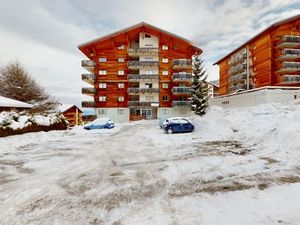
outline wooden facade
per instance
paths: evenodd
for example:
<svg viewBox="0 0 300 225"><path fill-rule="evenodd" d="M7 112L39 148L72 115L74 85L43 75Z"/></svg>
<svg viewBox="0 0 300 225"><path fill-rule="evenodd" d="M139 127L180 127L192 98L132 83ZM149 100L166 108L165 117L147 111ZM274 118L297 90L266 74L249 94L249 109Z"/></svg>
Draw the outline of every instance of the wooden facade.
<svg viewBox="0 0 300 225"><path fill-rule="evenodd" d="M62 112L64 116L69 123L69 127L70 126L82 125L83 124L82 115L83 113L81 109L80 109L75 105L62 105L60 108L61 114Z"/></svg>
<svg viewBox="0 0 300 225"><path fill-rule="evenodd" d="M236 92L240 89L244 90L268 86L300 86L300 15L293 17L276 23L254 37L244 44L215 63L219 65L220 71L220 95L224 95Z"/></svg>
<svg viewBox="0 0 300 225"><path fill-rule="evenodd" d="M114 109L130 108L130 113L129 118L133 120L146 117L143 115L139 114L137 109L150 108L154 112L152 118L156 118L154 114L158 108L163 107L172 108L174 105L181 106L178 101L187 102L190 95L190 91L185 92L183 87L189 87L191 83L191 59L193 55L201 54L202 50L189 42L189 41L161 29L145 23L141 23L128 28L81 45L78 47L90 60L82 60L82 66L90 72L90 74L83 74L82 79L93 86L89 88L83 88L81 93L91 96L94 100L81 102L83 107L99 109Z"/></svg>

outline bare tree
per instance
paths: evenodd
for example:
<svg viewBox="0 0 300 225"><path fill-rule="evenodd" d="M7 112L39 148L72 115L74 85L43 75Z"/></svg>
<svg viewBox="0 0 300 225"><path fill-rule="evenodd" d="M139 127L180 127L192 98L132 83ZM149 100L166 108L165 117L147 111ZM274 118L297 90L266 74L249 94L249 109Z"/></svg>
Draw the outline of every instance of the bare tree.
<svg viewBox="0 0 300 225"><path fill-rule="evenodd" d="M18 61L14 61L16 62L11 62L4 66L0 67L0 95L17 100L32 104L34 105L34 111L47 111L55 109L58 106L59 102L48 94L29 74L22 66Z"/></svg>

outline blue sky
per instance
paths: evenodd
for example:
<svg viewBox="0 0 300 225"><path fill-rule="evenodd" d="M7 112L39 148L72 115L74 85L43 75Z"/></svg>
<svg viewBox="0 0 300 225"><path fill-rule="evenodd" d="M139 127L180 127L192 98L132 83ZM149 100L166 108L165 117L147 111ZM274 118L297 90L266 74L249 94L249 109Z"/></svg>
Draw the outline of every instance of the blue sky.
<svg viewBox="0 0 300 225"><path fill-rule="evenodd" d="M210 80L218 79L218 67L211 65L227 53L240 45L273 23L300 13L300 0L184 0L153 0L149 1L139 0L97 0L82 1L78 0L28 0L24 1L14 0L0 0L1 5L0 12L0 66L12 60L19 60L33 77L51 94L57 97L64 103L72 103L80 105L81 100L91 98L81 95L81 87L90 86L81 80L81 74L86 72L80 67L80 62L84 57L77 48L78 45L101 36L143 21L154 25L191 40L204 50L203 56Z"/></svg>

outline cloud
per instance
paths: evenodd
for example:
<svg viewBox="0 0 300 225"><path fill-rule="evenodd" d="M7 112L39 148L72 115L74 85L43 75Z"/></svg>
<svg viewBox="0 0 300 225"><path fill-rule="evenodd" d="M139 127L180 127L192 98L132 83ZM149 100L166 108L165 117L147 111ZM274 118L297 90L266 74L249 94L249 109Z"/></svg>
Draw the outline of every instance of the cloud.
<svg viewBox="0 0 300 225"><path fill-rule="evenodd" d="M77 48L79 44L137 23L144 21L189 39L198 44L204 50L203 57L209 74L209 79L218 79L218 67L211 65L230 51L234 49L268 26L277 21L300 13L299 0L213 0L209 1L201 0L154 0L150 1L130 0L113 0L109 1L99 0L54 0L50 1L42 0L29 0L25 1L9 0L2 0L0 11L0 47L1 51L0 64L3 64L13 59L18 59L39 82L52 94L60 97L64 103L79 103L82 99L89 98L81 95L81 87L89 85L81 81L81 73L85 72L80 66L80 61L84 57Z"/></svg>

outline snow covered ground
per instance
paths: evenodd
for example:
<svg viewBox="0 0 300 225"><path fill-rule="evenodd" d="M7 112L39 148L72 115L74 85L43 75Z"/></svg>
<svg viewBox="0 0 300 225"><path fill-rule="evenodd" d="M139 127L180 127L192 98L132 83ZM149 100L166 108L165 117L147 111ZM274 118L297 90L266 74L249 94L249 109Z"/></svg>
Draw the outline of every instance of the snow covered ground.
<svg viewBox="0 0 300 225"><path fill-rule="evenodd" d="M231 225L300 224L300 101L286 105L272 104L240 109L231 109L211 108L204 118L190 117L196 126L194 133L166 135L159 129L157 121L142 121L118 125L113 130L84 131L80 126L72 130L33 133L10 137L0 138L0 224L48 224L67 225L71 224L144 225L209 225L222 224Z"/></svg>

